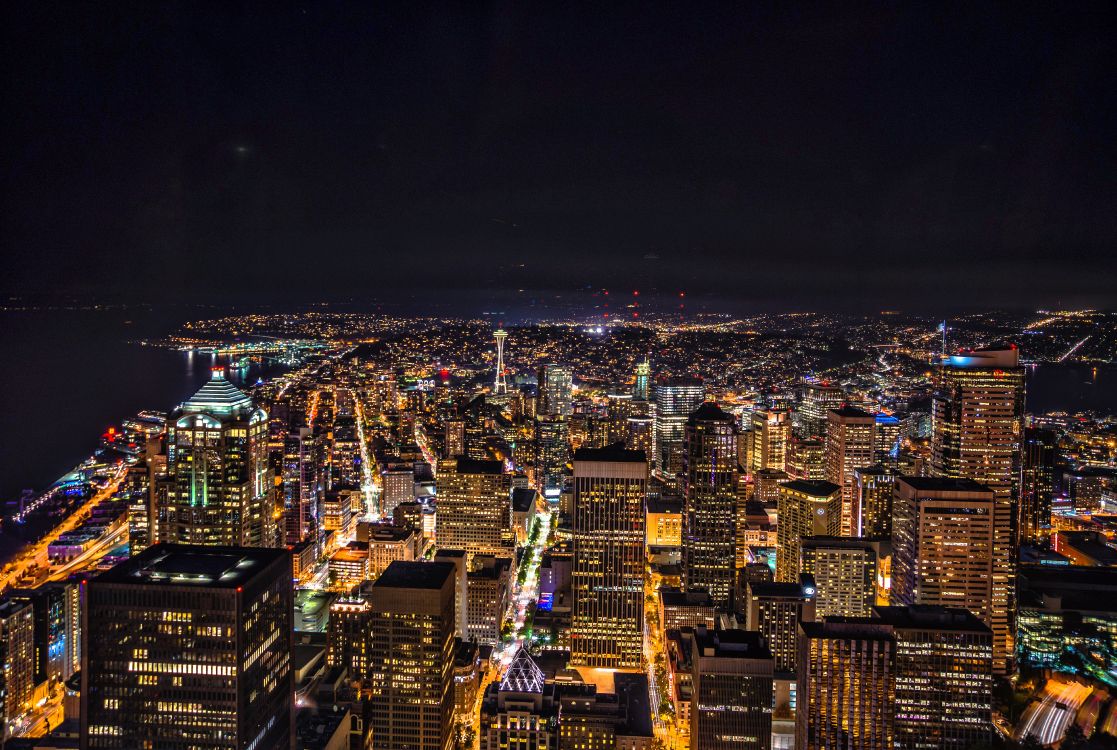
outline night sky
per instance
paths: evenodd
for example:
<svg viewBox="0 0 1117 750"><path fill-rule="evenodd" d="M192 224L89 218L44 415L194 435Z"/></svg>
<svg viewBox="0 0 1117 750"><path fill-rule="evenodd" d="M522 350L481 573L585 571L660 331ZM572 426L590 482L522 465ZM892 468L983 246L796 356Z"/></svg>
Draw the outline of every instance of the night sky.
<svg viewBox="0 0 1117 750"><path fill-rule="evenodd" d="M7 3L0 8L0 78L3 88L0 236L5 256L0 291L229 302L369 298L379 294L643 288L798 308L1096 305L1117 303L1117 28L1111 3L977 3L909 11L899 3L839 12L751 4L678 3L669 13L638 5L543 3Z"/></svg>

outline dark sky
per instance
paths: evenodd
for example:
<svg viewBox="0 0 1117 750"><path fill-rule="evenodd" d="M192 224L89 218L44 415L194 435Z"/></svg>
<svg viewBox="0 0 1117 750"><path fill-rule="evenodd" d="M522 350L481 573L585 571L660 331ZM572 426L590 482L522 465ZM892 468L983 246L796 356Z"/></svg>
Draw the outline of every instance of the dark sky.
<svg viewBox="0 0 1117 750"><path fill-rule="evenodd" d="M0 232L5 261L0 288L6 294L54 292L242 300L326 299L405 292L654 287L795 307L1107 304L1117 303L1117 27L1109 4L1013 2L904 9L901 2L829 12L749 3L642 5L542 3L55 3L5 2L0 10L3 112Z"/></svg>

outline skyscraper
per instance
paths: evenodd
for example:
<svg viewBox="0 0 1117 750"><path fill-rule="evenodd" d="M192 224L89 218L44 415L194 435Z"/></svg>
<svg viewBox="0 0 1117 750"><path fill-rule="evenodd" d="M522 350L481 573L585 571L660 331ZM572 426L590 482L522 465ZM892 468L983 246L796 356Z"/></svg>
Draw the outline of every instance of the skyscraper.
<svg viewBox="0 0 1117 750"><path fill-rule="evenodd" d="M157 544L86 583L81 698L81 748L236 749L293 747L292 596L291 559L287 550Z"/></svg>
<svg viewBox="0 0 1117 750"><path fill-rule="evenodd" d="M643 401L648 401L650 397L650 362L646 357L643 361L638 363L635 370L635 376L632 394L633 399Z"/></svg>
<svg viewBox="0 0 1117 750"><path fill-rule="evenodd" d="M1022 541L1036 542L1042 539L1051 525L1051 511L1055 482L1055 470L1057 435L1052 429L1026 428L1024 436L1022 463L1023 469L1020 503L1020 537Z"/></svg>
<svg viewBox="0 0 1117 750"><path fill-rule="evenodd" d="M705 389L701 379L688 377L661 377L656 381L655 388L656 405L654 421L656 450L655 459L657 469L670 479L682 470L683 441L686 423L689 417L705 400Z"/></svg>
<svg viewBox="0 0 1117 750"><path fill-rule="evenodd" d="M212 379L170 415L167 421L167 478L159 505L158 522L158 539L163 542L233 546L274 546L278 543L272 475L267 460L267 414L225 378L223 368L213 370Z"/></svg>
<svg viewBox="0 0 1117 750"><path fill-rule="evenodd" d="M683 570L686 589L707 589L716 607L728 610L735 581L737 478L736 430L733 418L713 403L705 403L691 414L686 424L684 438L683 492L684 496Z"/></svg>
<svg viewBox="0 0 1117 750"><path fill-rule="evenodd" d="M842 533L847 536L860 536L861 513L855 502L855 470L873 464L875 454L875 417L863 410L848 406L827 412L828 426L826 436L826 479L842 487Z"/></svg>
<svg viewBox="0 0 1117 750"><path fill-rule="evenodd" d="M892 506L895 472L879 464L854 469L854 494L857 506L860 510L861 526L861 536L872 538L892 538Z"/></svg>
<svg viewBox="0 0 1117 750"><path fill-rule="evenodd" d="M751 431L752 441L750 473L754 474L763 469L772 469L787 471L788 467L787 462L792 423L789 412L782 409L754 410L751 420Z"/></svg>
<svg viewBox="0 0 1117 750"><path fill-rule="evenodd" d="M768 750L771 746L773 690L773 658L760 633L740 630L708 630L706 626L695 628L692 661L693 688L690 714L691 728L691 747L695 750Z"/></svg>
<svg viewBox="0 0 1117 750"><path fill-rule="evenodd" d="M514 533L511 522L511 476L502 472L502 462L494 460L475 460L460 456L440 462L438 478L436 521L436 538L440 548L461 549L467 553L467 565L476 554L509 555L514 544Z"/></svg>
<svg viewBox="0 0 1117 750"><path fill-rule="evenodd" d="M796 480L780 485L778 507L776 580L782 582L798 582L800 571L800 547L802 538L812 536L839 536L841 529L841 486L827 481L815 481Z"/></svg>
<svg viewBox="0 0 1117 750"><path fill-rule="evenodd" d="M895 747L904 750L939 748L946 750L964 750L988 745L992 731L992 631L967 609L930 606L875 608L875 619L892 627L896 643L895 666Z"/></svg>
<svg viewBox="0 0 1117 750"><path fill-rule="evenodd" d="M8 599L0 603L0 713L0 741L7 739L14 719L30 710L35 684L34 616L32 603L28 600Z"/></svg>
<svg viewBox="0 0 1117 750"><path fill-rule="evenodd" d="M547 363L540 368L538 374L539 404L538 413L542 414L562 416L569 416L573 414L572 392L572 372L569 366L551 363Z"/></svg>
<svg viewBox="0 0 1117 750"><path fill-rule="evenodd" d="M892 750L894 738L895 665L896 639L891 626L864 618L832 618L823 622L801 623L798 674L796 746L799 750L824 750L851 748L859 750Z"/></svg>
<svg viewBox="0 0 1117 750"><path fill-rule="evenodd" d="M742 608L746 615L746 630L761 632L775 660L774 666L776 673L795 673L798 656L798 632L800 622L811 622L816 619L815 602L815 593L808 580L801 580L794 583L760 582L750 581L747 585L746 600Z"/></svg>
<svg viewBox="0 0 1117 750"><path fill-rule="evenodd" d="M937 477L898 477L895 484L891 602L898 605L922 604L965 607L990 625L997 622L991 598L993 583L995 519L995 492L969 479L953 479Z"/></svg>
<svg viewBox="0 0 1117 750"><path fill-rule="evenodd" d="M647 491L647 463L644 453L616 448L580 449L574 455L573 540L573 605L571 639L571 663L584 666L620 668L640 667L642 653L645 498Z"/></svg>
<svg viewBox="0 0 1117 750"><path fill-rule="evenodd" d="M799 407L800 424L805 435L812 437L824 437L827 429L827 412L833 409L840 409L846 398L839 386L826 382L809 382L804 384L802 401Z"/></svg>
<svg viewBox="0 0 1117 750"><path fill-rule="evenodd" d="M818 617L840 616L855 617L868 617L876 601L876 587L882 552L880 540L851 537L814 536L801 539L802 573L812 577L816 591L816 612Z"/></svg>
<svg viewBox="0 0 1117 750"><path fill-rule="evenodd" d="M932 474L943 477L971 479L990 488L995 496L993 535L993 581L990 607L994 637L994 668L1000 673L1013 671L1016 568L1015 553L1023 429L1024 369L1019 365L1018 350L1014 347L1002 350L982 350L946 357L938 371L932 416Z"/></svg>
<svg viewBox="0 0 1117 750"><path fill-rule="evenodd" d="M543 415L536 420L536 471L538 488L544 496L553 497L561 493L567 464L570 458L569 423L566 418L552 415Z"/></svg>
<svg viewBox="0 0 1117 750"><path fill-rule="evenodd" d="M452 745L454 627L455 565L447 562L413 562L395 561L368 590L370 644L368 654L369 723L377 750L448 750Z"/></svg>

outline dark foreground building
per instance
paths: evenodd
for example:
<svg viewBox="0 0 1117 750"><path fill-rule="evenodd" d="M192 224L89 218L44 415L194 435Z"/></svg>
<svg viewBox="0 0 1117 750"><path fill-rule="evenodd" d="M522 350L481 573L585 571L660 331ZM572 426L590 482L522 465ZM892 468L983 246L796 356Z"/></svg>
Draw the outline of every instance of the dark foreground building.
<svg viewBox="0 0 1117 750"><path fill-rule="evenodd" d="M276 549L159 544L87 582L84 614L81 701L81 748L157 748L161 750L257 750L292 747L293 728L292 623L292 578L289 552Z"/></svg>

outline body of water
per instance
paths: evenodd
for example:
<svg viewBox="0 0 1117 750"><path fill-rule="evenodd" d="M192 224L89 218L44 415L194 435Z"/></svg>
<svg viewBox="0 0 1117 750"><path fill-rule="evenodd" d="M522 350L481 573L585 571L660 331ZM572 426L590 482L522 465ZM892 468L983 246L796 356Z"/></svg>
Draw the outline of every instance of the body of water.
<svg viewBox="0 0 1117 750"><path fill-rule="evenodd" d="M138 339L163 336L177 329L186 320L212 316L212 311L135 308L123 310L0 311L0 347L5 365L0 371L0 499L16 498L25 487L41 491L95 450L105 429L144 409L168 411L198 389L210 375L210 367L223 361L135 343ZM230 370L230 378L239 384L252 383L265 372L256 364L245 370Z"/></svg>

